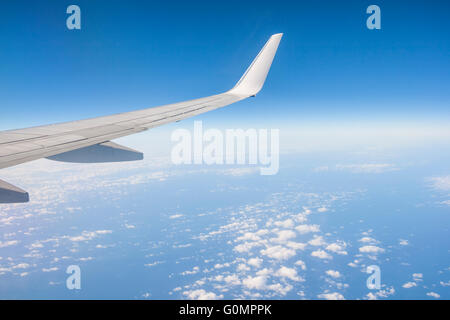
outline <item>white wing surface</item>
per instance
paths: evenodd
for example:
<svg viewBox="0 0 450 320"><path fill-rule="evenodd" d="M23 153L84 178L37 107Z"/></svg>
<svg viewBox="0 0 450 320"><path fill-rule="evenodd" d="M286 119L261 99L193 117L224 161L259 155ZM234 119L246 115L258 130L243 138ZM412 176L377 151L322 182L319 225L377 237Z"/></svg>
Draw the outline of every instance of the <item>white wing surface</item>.
<svg viewBox="0 0 450 320"><path fill-rule="evenodd" d="M142 159L142 153L114 143L111 140L150 129L154 127L184 119L223 107L255 95L261 90L266 78L281 39L282 34L274 34L267 42L237 84L227 92L203 98L135 111L89 119L17 130L12 130L0 132L0 169L42 158L68 162L104 162L129 161ZM28 194L19 188L0 180L0 203L23 202L28 201Z"/></svg>

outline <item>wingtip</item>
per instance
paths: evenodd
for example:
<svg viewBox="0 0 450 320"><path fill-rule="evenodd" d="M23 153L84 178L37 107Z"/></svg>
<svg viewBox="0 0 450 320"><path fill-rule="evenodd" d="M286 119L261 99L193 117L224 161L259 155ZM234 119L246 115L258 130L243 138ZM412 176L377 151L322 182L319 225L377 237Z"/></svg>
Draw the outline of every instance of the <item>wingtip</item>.
<svg viewBox="0 0 450 320"><path fill-rule="evenodd" d="M278 33L272 35L241 78L235 86L227 92L247 97L256 95L261 90L263 86L275 55L282 37L284 33Z"/></svg>

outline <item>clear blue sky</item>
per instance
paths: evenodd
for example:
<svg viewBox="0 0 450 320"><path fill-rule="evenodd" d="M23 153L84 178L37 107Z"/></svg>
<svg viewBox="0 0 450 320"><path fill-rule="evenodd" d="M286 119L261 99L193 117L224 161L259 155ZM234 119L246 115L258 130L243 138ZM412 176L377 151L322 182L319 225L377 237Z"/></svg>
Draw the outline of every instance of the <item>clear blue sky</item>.
<svg viewBox="0 0 450 320"><path fill-rule="evenodd" d="M277 119L282 123L294 123L298 120L366 121L373 119L447 121L450 117L450 25L448 1L292 1L87 1L2 1L0 5L0 62L0 129L5 129L85 118L164 104L218 93L233 86L270 35L279 32L286 33L265 87L256 99L205 115L204 119L220 121ZM66 7L71 4L80 5L82 13L82 30L70 32L66 27ZM370 31L366 27L366 7L374 3L381 7L382 29Z"/></svg>

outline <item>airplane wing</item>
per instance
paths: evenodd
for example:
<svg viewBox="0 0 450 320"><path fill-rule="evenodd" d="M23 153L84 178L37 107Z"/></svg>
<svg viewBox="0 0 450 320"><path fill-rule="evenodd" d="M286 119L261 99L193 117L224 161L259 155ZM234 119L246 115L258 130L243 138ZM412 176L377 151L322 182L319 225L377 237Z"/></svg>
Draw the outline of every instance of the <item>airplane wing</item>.
<svg viewBox="0 0 450 320"><path fill-rule="evenodd" d="M129 161L143 159L142 153L117 144L110 141L117 138L140 132L168 123L177 121L223 107L255 95L262 89L264 83L283 34L276 34L271 36L237 84L231 90L220 94L198 99L135 111L83 120L23 129L0 132L0 169L42 158L46 158L58 161L83 163ZM29 201L29 196L27 192L6 182L0 180L0 203L16 203Z"/></svg>

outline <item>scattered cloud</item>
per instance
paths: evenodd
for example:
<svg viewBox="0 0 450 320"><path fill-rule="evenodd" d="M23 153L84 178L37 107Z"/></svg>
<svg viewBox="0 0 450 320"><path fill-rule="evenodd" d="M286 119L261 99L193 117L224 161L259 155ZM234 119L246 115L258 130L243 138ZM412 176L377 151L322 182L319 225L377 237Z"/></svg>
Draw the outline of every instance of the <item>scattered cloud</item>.
<svg viewBox="0 0 450 320"><path fill-rule="evenodd" d="M335 292L331 293L323 293L318 295L317 297L321 299L332 300L345 300L344 296L341 293Z"/></svg>
<svg viewBox="0 0 450 320"><path fill-rule="evenodd" d="M9 240L11 241L6 241L4 242L0 241L0 248L8 247L11 246L16 245L20 242L17 240Z"/></svg>
<svg viewBox="0 0 450 320"><path fill-rule="evenodd" d="M380 298L386 298L390 296L395 294L395 290L394 287L387 287L389 288L382 289L378 291L373 292L369 292L366 296L366 299L371 300L377 300Z"/></svg>
<svg viewBox="0 0 450 320"><path fill-rule="evenodd" d="M199 289L195 290L185 291L183 293L188 299L195 300L213 300L222 299L224 295L217 295L216 293L212 292L208 292L203 289Z"/></svg>
<svg viewBox="0 0 450 320"><path fill-rule="evenodd" d="M440 285L446 287L450 286L450 281L446 282L442 281L440 281Z"/></svg>
<svg viewBox="0 0 450 320"><path fill-rule="evenodd" d="M412 275L414 280L417 281L422 281L423 277L423 274L421 273L413 273L413 275Z"/></svg>
<svg viewBox="0 0 450 320"><path fill-rule="evenodd" d="M332 256L325 251L320 249L319 250L313 251L311 254L311 256L316 257L320 259L332 259Z"/></svg>
<svg viewBox="0 0 450 320"><path fill-rule="evenodd" d="M301 260L299 260L295 262L295 265L300 267L303 271L307 269L306 266L305 262Z"/></svg>
<svg viewBox="0 0 450 320"><path fill-rule="evenodd" d="M181 275L192 275L198 273L200 269L198 266L194 266L192 270L187 270L181 273Z"/></svg>
<svg viewBox="0 0 450 320"><path fill-rule="evenodd" d="M360 247L359 250L362 253L370 253L374 254L383 253L385 250L383 248L376 246L372 245L368 245L366 246Z"/></svg>
<svg viewBox="0 0 450 320"><path fill-rule="evenodd" d="M287 278L294 281L303 281L305 280L297 275L297 271L293 268L285 267L287 266L282 266L277 272L276 270L275 276L281 277L283 278Z"/></svg>
<svg viewBox="0 0 450 320"><path fill-rule="evenodd" d="M295 256L296 252L294 249L288 248L278 245L276 246L269 246L265 249L263 249L259 252L264 255L269 257L270 258L278 260L285 260Z"/></svg>
<svg viewBox="0 0 450 320"><path fill-rule="evenodd" d="M320 231L320 229L319 225L312 225L302 224L304 225L300 225L295 228L300 234L312 233L316 233Z"/></svg>
<svg viewBox="0 0 450 320"><path fill-rule="evenodd" d="M415 282L408 282L404 284L403 283L402 287L407 289L409 288L416 287L417 285L417 283Z"/></svg>
<svg viewBox="0 0 450 320"><path fill-rule="evenodd" d="M375 244L379 242L375 239L367 236L365 237L363 237L357 241L359 241L365 243L370 243Z"/></svg>
<svg viewBox="0 0 450 320"><path fill-rule="evenodd" d="M249 276L245 279L243 281L244 286L245 286L249 289L263 290L266 286L266 276L260 275L258 276L254 276L256 277Z"/></svg>
<svg viewBox="0 0 450 320"><path fill-rule="evenodd" d="M313 239L309 241L308 240L308 244L312 245L313 246L322 246L326 245L326 243L323 238L324 237L320 236L314 235Z"/></svg>
<svg viewBox="0 0 450 320"><path fill-rule="evenodd" d="M112 231L110 230L99 230L95 231L83 231L81 235L76 236L68 237L69 240L74 242L89 241L99 236L99 235L103 235L112 233Z"/></svg>
<svg viewBox="0 0 450 320"><path fill-rule="evenodd" d="M247 262L248 265L258 268L262 266L261 265L263 261L264 260L257 257L255 258L250 258Z"/></svg>
<svg viewBox="0 0 450 320"><path fill-rule="evenodd" d="M395 166L396 165L384 163L376 164L370 163L372 164L340 164L336 165L336 169L338 170L347 171L354 173L382 173L397 170L399 169Z"/></svg>
<svg viewBox="0 0 450 320"><path fill-rule="evenodd" d="M330 244L326 247L326 250L336 253L340 255L347 255L347 251L345 249L347 245L344 241L338 241L338 242Z"/></svg>
<svg viewBox="0 0 450 320"><path fill-rule="evenodd" d="M439 299L440 297L441 296L437 293L433 292L429 292L427 293L426 294L426 295L434 298Z"/></svg>
<svg viewBox="0 0 450 320"><path fill-rule="evenodd" d="M341 277L342 276L340 272L335 270L328 270L327 269L326 274L329 276L336 279Z"/></svg>
<svg viewBox="0 0 450 320"><path fill-rule="evenodd" d="M431 183L431 186L435 189L442 191L450 191L450 175L445 176L435 177L434 177L426 179Z"/></svg>

